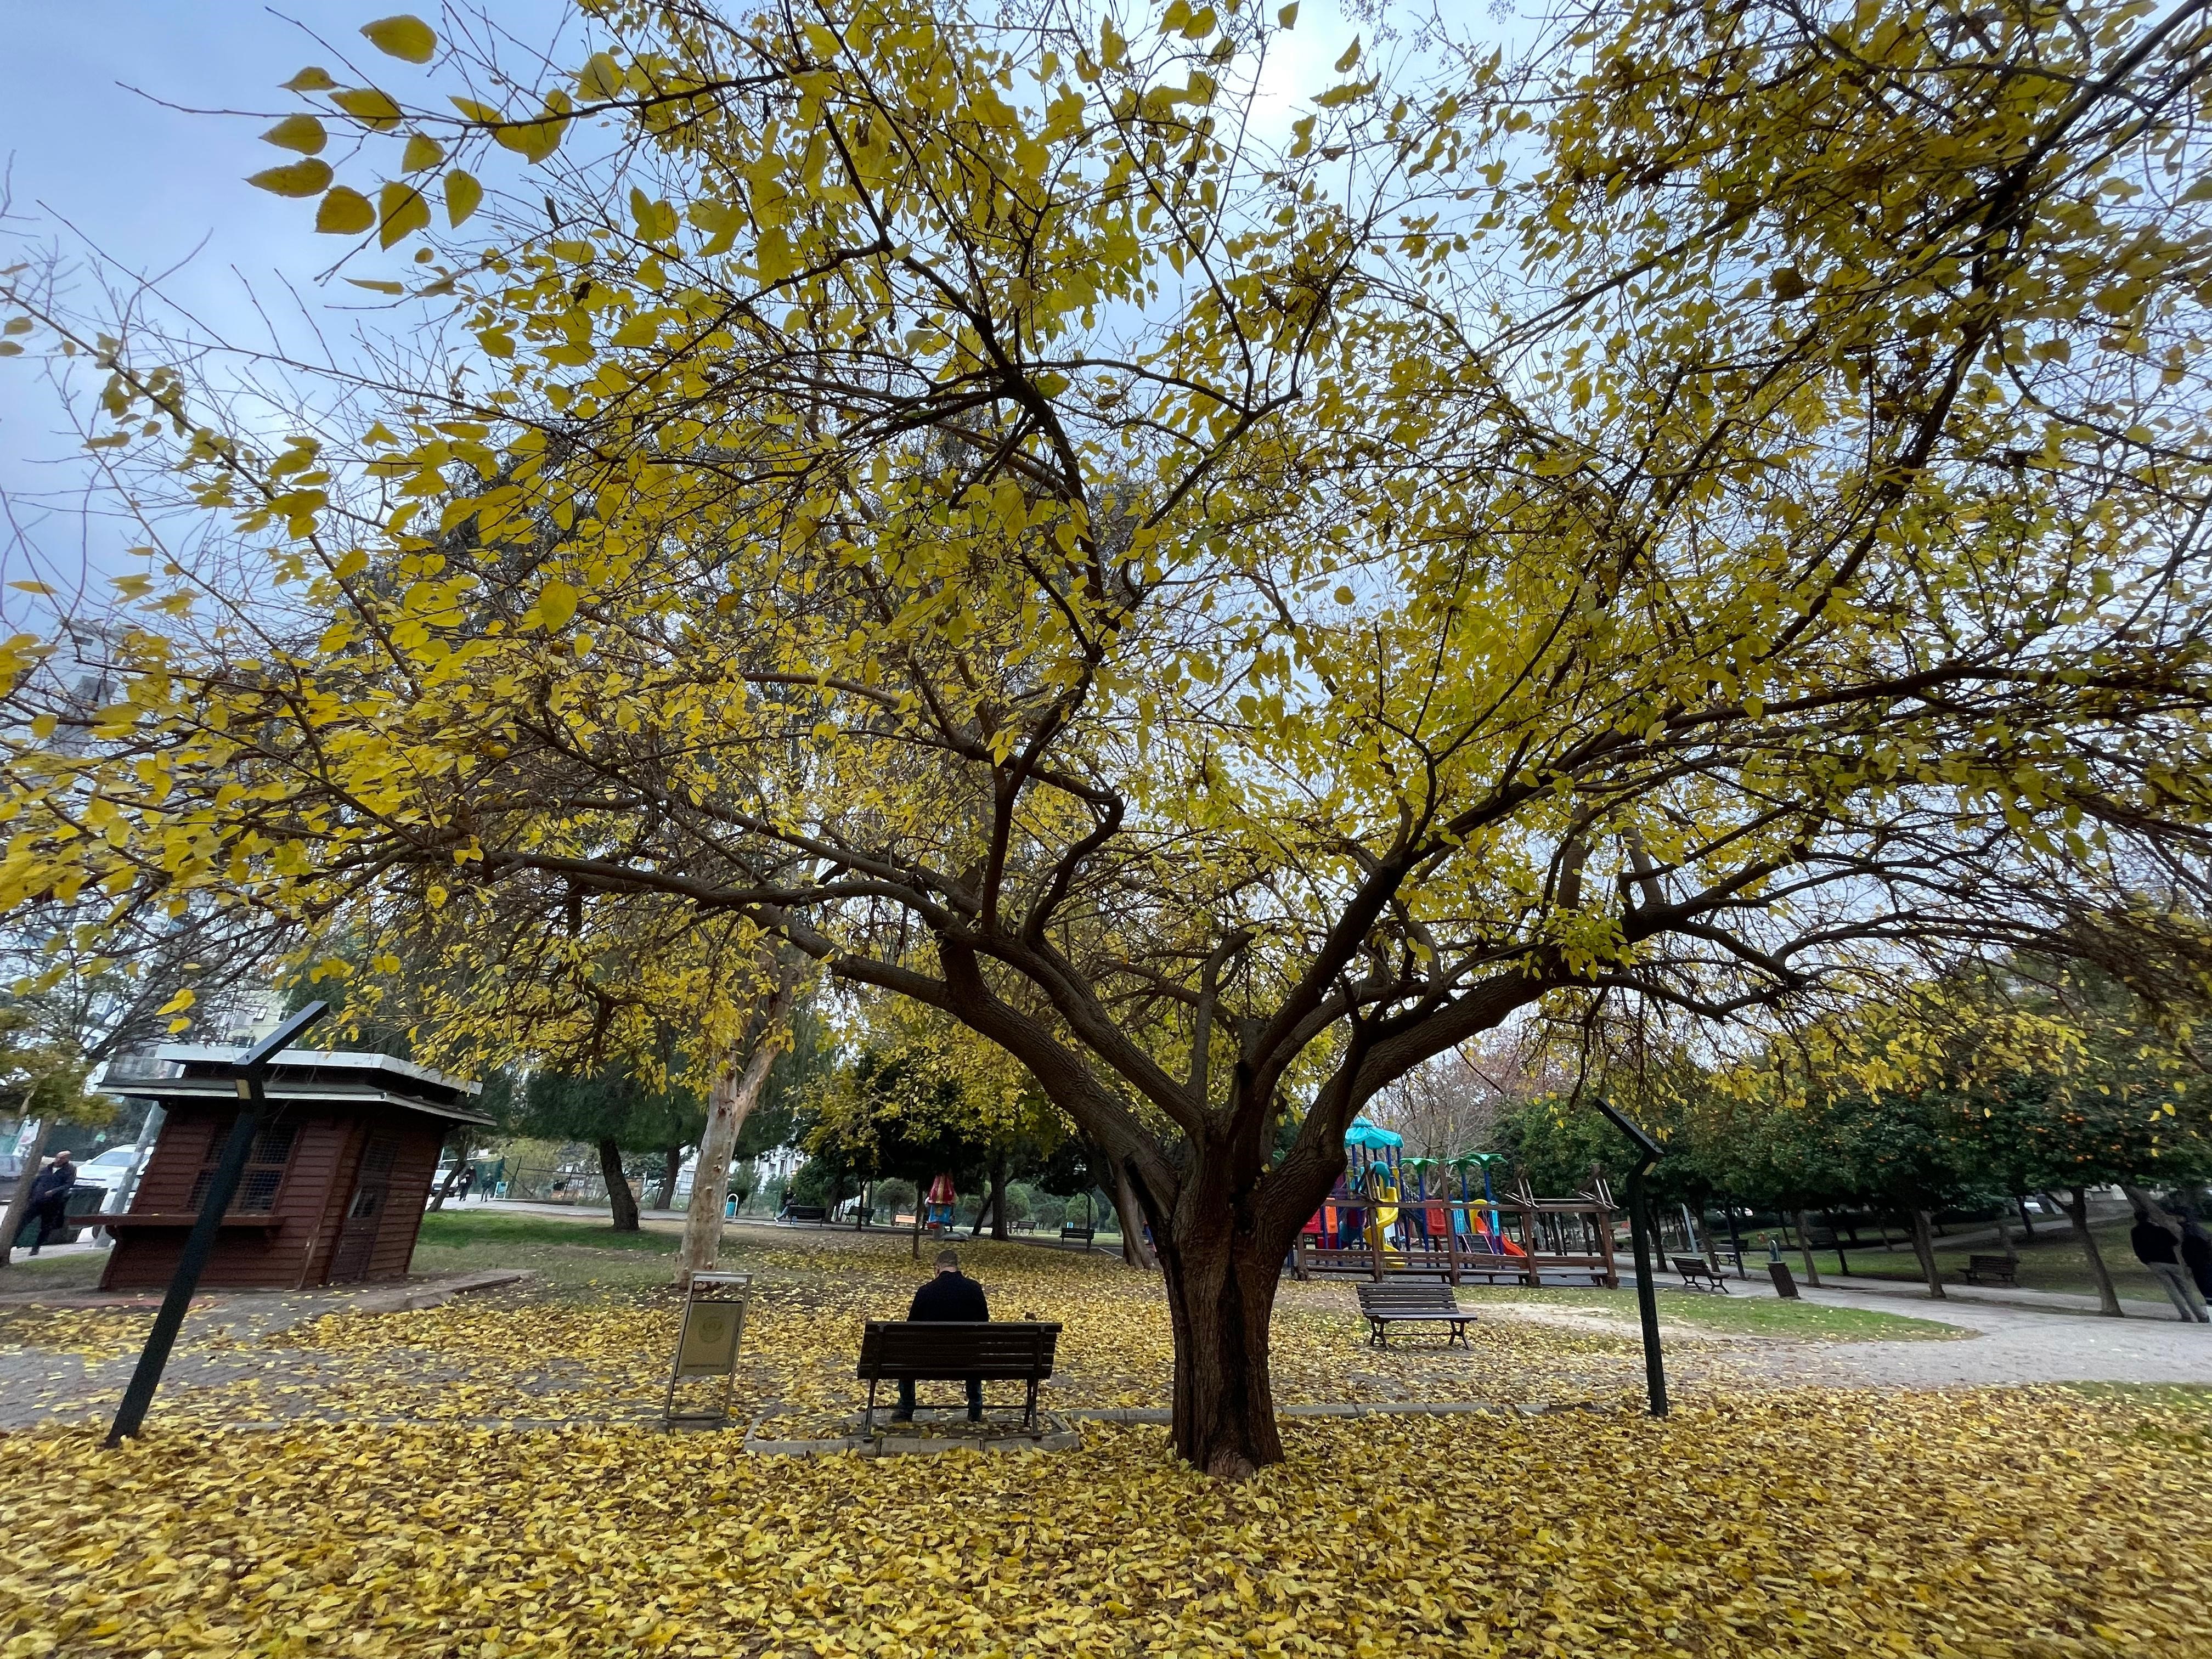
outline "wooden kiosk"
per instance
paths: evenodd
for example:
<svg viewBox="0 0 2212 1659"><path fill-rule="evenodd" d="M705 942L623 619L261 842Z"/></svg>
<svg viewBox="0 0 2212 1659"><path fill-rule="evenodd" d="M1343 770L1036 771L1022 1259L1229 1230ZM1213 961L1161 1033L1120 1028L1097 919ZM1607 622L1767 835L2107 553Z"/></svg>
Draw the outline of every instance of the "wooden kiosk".
<svg viewBox="0 0 2212 1659"><path fill-rule="evenodd" d="M291 1048L276 1056L266 1075L267 1115L201 1280L208 1287L291 1288L405 1276L443 1141L453 1128L490 1122L468 1104L478 1086L387 1055ZM237 1113L237 1092L227 1070L237 1054L227 1048L166 1044L155 1051L156 1076L108 1076L106 1091L158 1105L166 1114L128 1212L101 1220L116 1241L100 1284L104 1290L166 1286Z"/></svg>

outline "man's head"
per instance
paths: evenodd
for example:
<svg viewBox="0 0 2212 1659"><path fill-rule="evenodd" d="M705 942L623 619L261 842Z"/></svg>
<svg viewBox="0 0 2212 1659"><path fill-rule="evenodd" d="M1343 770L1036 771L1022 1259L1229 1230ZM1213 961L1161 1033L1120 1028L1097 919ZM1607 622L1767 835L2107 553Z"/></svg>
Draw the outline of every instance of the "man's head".
<svg viewBox="0 0 2212 1659"><path fill-rule="evenodd" d="M947 1249L938 1253L933 1262L938 1273L956 1273L959 1270L959 1261L956 1251Z"/></svg>
<svg viewBox="0 0 2212 1659"><path fill-rule="evenodd" d="M71 1159L73 1155L71 1151L64 1149L54 1153L52 1161L58 1164L66 1163Z"/></svg>

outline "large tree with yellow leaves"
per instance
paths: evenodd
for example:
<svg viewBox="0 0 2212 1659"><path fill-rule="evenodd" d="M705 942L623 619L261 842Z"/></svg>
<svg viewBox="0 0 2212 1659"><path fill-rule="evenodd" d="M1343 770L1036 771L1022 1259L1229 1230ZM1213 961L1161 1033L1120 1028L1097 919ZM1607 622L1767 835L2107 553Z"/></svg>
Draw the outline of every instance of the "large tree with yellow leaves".
<svg viewBox="0 0 2212 1659"><path fill-rule="evenodd" d="M180 556L137 586L112 704L72 716L30 637L13 641L7 902L24 915L246 904L302 929L427 936L467 970L454 1028L501 1030L498 980L527 971L537 1024L507 1040L682 1008L726 1043L765 940L783 939L844 982L925 1002L1006 1048L1127 1177L1151 1223L1175 1316L1176 1451L1225 1476L1279 1459L1267 1354L1279 1265L1342 1164L1341 1132L1378 1088L1547 995L1611 987L1710 1016L1874 982L1912 953L2193 943L2208 799L2204 608L2207 8L1622 3L1565 9L1511 61L1443 37L1362 55L1277 124L1261 68L1296 11L942 1L750 7L589 3L595 51L530 75L409 17L368 26L388 72L305 70L270 140L300 155L255 182L309 198L321 229L416 253L420 295L435 368L357 388L380 413L259 445L211 422L182 378L109 342L117 465L180 439L199 502L266 557L248 580Z"/></svg>

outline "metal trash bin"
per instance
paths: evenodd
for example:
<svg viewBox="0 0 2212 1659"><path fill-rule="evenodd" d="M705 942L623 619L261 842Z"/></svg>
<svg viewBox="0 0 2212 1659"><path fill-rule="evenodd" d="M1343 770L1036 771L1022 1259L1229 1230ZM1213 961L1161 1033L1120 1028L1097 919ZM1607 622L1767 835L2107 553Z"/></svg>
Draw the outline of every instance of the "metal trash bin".
<svg viewBox="0 0 2212 1659"><path fill-rule="evenodd" d="M1772 1261L1767 1264L1778 1296L1786 1299L1799 1299L1799 1292L1788 1263L1782 1261Z"/></svg>

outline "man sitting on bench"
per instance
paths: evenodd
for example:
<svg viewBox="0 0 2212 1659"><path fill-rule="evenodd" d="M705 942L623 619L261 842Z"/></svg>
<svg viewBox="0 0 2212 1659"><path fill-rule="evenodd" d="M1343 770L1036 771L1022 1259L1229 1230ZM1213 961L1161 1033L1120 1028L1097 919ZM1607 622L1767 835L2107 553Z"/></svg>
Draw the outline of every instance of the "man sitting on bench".
<svg viewBox="0 0 2212 1659"><path fill-rule="evenodd" d="M961 1273L957 1252L947 1248L935 1256L935 1276L915 1291L907 1318L910 1322L987 1322L990 1317L983 1287ZM912 1421L915 1407L915 1383L911 1377L901 1378L899 1403L890 1419L895 1423ZM981 1421L983 1404L981 1379L971 1376L965 1379L969 1421Z"/></svg>

